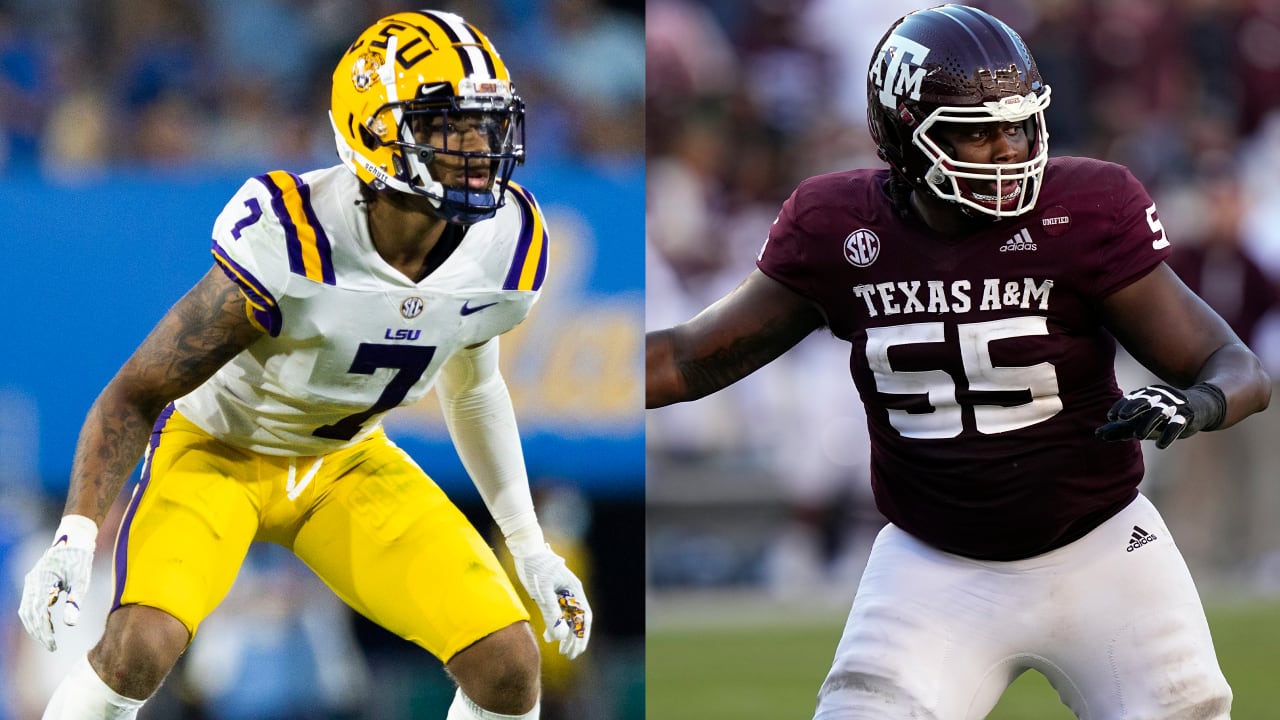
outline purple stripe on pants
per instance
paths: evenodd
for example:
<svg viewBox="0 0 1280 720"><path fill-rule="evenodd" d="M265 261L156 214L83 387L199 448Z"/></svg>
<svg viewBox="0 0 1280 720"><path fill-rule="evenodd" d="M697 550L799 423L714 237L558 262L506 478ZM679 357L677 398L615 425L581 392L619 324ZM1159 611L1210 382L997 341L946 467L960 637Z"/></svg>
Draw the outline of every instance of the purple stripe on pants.
<svg viewBox="0 0 1280 720"><path fill-rule="evenodd" d="M163 429L174 412L174 405L170 404L162 412L154 425L149 444L149 451L139 483L135 490L122 520L115 547L114 558L114 566L116 586L112 606L113 611L120 607L127 576L127 551L131 526L138 507L149 484L153 459L159 444Z"/></svg>

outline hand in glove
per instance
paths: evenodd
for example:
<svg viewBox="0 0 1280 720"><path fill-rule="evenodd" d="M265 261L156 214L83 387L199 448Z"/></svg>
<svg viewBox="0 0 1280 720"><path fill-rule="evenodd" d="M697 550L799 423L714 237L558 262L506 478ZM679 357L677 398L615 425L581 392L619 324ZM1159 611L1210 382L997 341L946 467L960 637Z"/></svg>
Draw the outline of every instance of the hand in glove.
<svg viewBox="0 0 1280 720"><path fill-rule="evenodd" d="M51 610L62 593L66 594L63 609L63 623L69 626L77 624L80 614L79 601L86 596L89 586L93 558L98 530L96 523L88 517L77 515L66 515L55 533L55 541L25 577L19 615L26 631L50 651L56 650Z"/></svg>
<svg viewBox="0 0 1280 720"><path fill-rule="evenodd" d="M1188 437L1201 430L1213 430L1221 424L1226 412L1226 401L1221 389L1207 383L1201 383L1182 390L1164 385L1151 385L1129 392L1113 405L1106 416L1109 422L1096 429L1095 435L1104 440L1156 439L1156 448L1166 449L1175 439Z"/></svg>
<svg viewBox="0 0 1280 720"><path fill-rule="evenodd" d="M559 641L559 651L570 659L574 659L584 651L590 639L592 612L580 581L567 567L564 560L550 549L550 545L543 544L510 547L518 578L541 611L547 628L543 638L548 642Z"/></svg>

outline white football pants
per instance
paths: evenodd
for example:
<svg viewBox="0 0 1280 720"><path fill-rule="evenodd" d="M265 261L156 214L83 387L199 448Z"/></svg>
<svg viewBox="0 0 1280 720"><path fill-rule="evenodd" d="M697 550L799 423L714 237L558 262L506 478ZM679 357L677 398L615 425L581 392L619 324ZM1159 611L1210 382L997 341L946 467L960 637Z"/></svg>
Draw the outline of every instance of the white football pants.
<svg viewBox="0 0 1280 720"><path fill-rule="evenodd" d="M831 669L820 690L815 720L979 720L985 717L1014 678L1030 668L1045 674L1063 702L1082 720L1220 720L1229 718L1232 693L1219 667L1204 613L1190 574L1158 511L1141 495L1132 504L1079 541L1040 556L1012 562L978 561L935 550L893 525L883 528L875 542Z"/></svg>

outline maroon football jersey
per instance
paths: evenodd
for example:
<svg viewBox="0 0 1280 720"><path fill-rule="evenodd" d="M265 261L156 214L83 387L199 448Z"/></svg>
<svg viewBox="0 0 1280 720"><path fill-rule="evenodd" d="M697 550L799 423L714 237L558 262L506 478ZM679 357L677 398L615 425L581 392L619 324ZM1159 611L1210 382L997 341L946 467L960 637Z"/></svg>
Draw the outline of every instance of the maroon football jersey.
<svg viewBox="0 0 1280 720"><path fill-rule="evenodd" d="M888 170L857 170L814 177L802 183L783 206L757 261L760 270L819 305L834 335L851 342L850 371L868 413L873 491L879 508L889 520L935 547L974 558L1015 559L1042 553L1079 538L1132 500L1144 471L1138 442L1101 442L1093 434L1121 393L1114 377L1115 342L1099 321L1100 300L1153 270L1170 252L1152 200L1138 181L1122 166L1083 158L1054 158L1049 162L1037 208L1022 216L995 221L961 237L940 236L915 219L903 219L894 211L887 193Z"/></svg>

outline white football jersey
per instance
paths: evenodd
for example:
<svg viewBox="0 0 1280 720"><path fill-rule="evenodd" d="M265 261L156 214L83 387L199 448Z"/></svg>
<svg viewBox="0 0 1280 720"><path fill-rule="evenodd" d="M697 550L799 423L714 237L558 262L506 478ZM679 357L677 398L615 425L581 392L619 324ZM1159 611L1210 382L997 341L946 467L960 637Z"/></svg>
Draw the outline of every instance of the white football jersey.
<svg viewBox="0 0 1280 720"><path fill-rule="evenodd" d="M208 381L176 402L177 409L200 427L225 442L270 455L317 455L351 444L374 430L389 409L419 400L431 388L444 362L458 349L485 341L514 327L525 318L539 294L547 263L547 229L534 197L526 190L512 183L495 217L470 225L456 250L423 280L415 283L384 261L372 244L357 179L344 165L298 175L280 170L249 179L225 207L213 226L213 252L216 262L240 287L250 303L253 318L267 333L221 369Z"/></svg>

